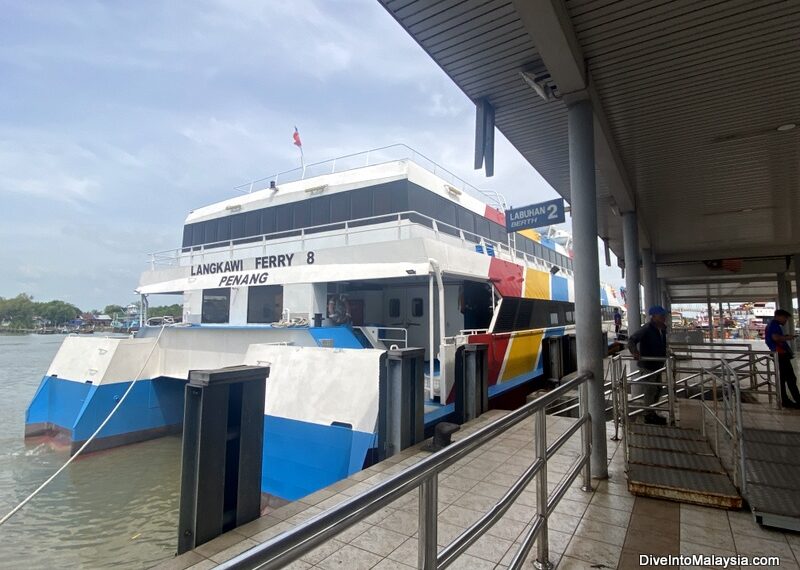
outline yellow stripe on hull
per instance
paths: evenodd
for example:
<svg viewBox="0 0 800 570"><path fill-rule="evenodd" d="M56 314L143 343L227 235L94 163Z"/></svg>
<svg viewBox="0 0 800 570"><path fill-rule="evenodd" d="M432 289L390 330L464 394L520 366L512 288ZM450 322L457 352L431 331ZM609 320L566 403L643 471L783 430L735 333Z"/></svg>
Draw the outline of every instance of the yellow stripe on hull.
<svg viewBox="0 0 800 570"><path fill-rule="evenodd" d="M525 274L524 291L523 296L528 298L551 300L551 273L531 269L526 269Z"/></svg>
<svg viewBox="0 0 800 570"><path fill-rule="evenodd" d="M535 371L541 349L542 339L544 334L543 330L517 333L512 338L507 349L505 365L499 382L506 381L520 376L524 374L531 374Z"/></svg>

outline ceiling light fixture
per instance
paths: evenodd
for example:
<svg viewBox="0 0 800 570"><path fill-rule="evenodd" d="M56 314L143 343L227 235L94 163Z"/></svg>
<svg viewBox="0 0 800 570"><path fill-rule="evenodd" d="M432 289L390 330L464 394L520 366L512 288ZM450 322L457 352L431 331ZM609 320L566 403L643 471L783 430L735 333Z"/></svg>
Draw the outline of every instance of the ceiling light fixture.
<svg viewBox="0 0 800 570"><path fill-rule="evenodd" d="M778 126L776 130L780 132L784 132L792 130L798 126L794 123L787 123L779 126Z"/></svg>
<svg viewBox="0 0 800 570"><path fill-rule="evenodd" d="M549 73L538 74L532 72L524 71L520 71L519 75L546 103L556 98L553 86L547 83L550 77Z"/></svg>

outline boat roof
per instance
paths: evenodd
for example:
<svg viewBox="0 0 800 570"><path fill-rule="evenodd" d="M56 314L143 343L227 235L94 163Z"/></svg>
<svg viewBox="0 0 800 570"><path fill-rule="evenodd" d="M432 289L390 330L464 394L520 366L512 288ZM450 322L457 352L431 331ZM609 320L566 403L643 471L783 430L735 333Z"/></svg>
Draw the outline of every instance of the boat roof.
<svg viewBox="0 0 800 570"><path fill-rule="evenodd" d="M406 179L472 211L495 221L504 220L502 212L507 206L502 194L489 190L480 190L424 156L404 145L394 145L337 158L267 177L235 188L243 194L213 204L192 210L186 218L186 224L217 218L236 212L244 212L271 206L297 202L323 194L327 195L393 181Z"/></svg>

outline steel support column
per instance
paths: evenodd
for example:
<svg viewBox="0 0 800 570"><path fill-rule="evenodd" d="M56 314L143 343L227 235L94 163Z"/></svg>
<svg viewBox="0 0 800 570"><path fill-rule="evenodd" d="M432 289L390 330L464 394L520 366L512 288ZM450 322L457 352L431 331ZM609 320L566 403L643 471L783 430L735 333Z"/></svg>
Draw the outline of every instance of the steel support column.
<svg viewBox="0 0 800 570"><path fill-rule="evenodd" d="M630 335L637 331L641 326L640 270L639 254L638 223L636 212L623 212L623 231L626 287L626 301L628 328L628 334Z"/></svg>
<svg viewBox="0 0 800 570"><path fill-rule="evenodd" d="M719 337L721 341L725 341L725 323L723 305L722 301L719 301L718 305L719 317Z"/></svg>
<svg viewBox="0 0 800 570"><path fill-rule="evenodd" d="M795 294L797 299L798 311L800 314L800 254L795 254L793 257L794 270L795 274ZM798 323L795 323L797 329L798 327Z"/></svg>
<svg viewBox="0 0 800 570"><path fill-rule="evenodd" d="M786 273L778 273L777 276L778 298L778 308L784 309L792 313L792 295L791 284L787 279ZM792 334L794 326L793 320L791 320L787 323L786 332Z"/></svg>
<svg viewBox="0 0 800 570"><path fill-rule="evenodd" d="M604 478L608 476L605 418L605 399L603 381L603 360L601 308L599 286L600 279L597 241L598 233L594 146L594 120L591 101L583 100L568 106L570 182L574 259L575 311L578 371L594 374L589 386L588 408L592 419L592 433L591 470L595 477Z"/></svg>
<svg viewBox="0 0 800 570"><path fill-rule="evenodd" d="M657 292L655 265L653 261L652 251L649 249L643 249L641 253L642 261L642 273L644 289L644 305L646 310L655 305L659 305L660 301Z"/></svg>

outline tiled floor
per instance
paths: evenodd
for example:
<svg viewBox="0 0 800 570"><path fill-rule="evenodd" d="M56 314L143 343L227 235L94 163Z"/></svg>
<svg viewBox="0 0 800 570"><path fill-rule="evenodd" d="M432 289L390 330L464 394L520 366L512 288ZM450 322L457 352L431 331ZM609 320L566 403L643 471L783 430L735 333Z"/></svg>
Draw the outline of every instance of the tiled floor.
<svg viewBox="0 0 800 570"><path fill-rule="evenodd" d="M591 493L580 490L580 477L562 500L549 520L550 561L560 569L585 568L638 568L639 554L761 554L781 556L781 568L797 569L800 555L800 536L764 530L754 523L748 512L731 512L634 497L627 492L622 445L608 440L610 479L596 484ZM439 479L439 507L438 540L440 548L451 541L493 505L533 460L532 421L525 421L443 472ZM292 569L353 570L408 570L417 564L417 493L413 492L341 533L338 537L287 567ZM216 565L379 482L429 455L414 448L301 500L278 509L159 567L163 570L206 569ZM534 481L497 524L450 567L473 570L507 568L535 515ZM548 483L551 491L579 453L579 443L577 435L549 462ZM486 414L456 434L459 439L504 414L496 411ZM548 417L548 440L553 441L572 421L564 418ZM536 551L535 546L524 567L529 568Z"/></svg>

